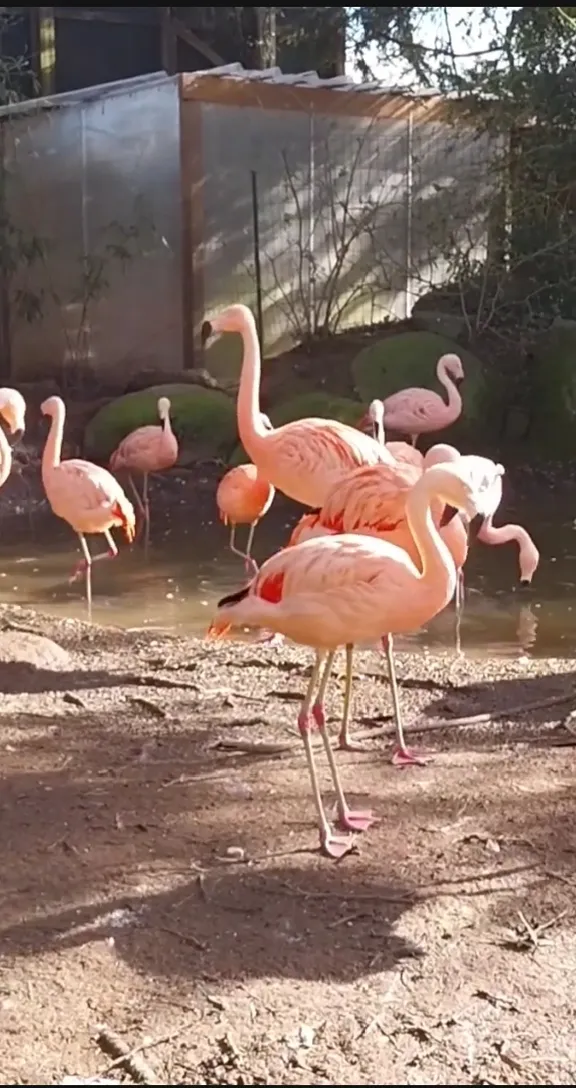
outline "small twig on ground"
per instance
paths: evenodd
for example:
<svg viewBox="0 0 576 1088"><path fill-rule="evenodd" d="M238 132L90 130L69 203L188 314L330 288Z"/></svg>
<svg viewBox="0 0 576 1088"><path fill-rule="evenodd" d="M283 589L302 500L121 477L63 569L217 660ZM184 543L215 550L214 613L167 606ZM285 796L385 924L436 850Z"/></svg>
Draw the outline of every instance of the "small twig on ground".
<svg viewBox="0 0 576 1088"><path fill-rule="evenodd" d="M517 930L513 942L519 950L527 950L536 951L542 944L542 934L554 926L567 914L567 910L565 910L546 922L535 925L530 925L522 911L518 911L518 915L521 925Z"/></svg>
<svg viewBox="0 0 576 1088"><path fill-rule="evenodd" d="M185 943L191 945L199 951L205 951L207 946L202 942L191 934L186 934L175 928L162 925L157 927L159 929L163 932L175 937Z"/></svg>
<svg viewBox="0 0 576 1088"><path fill-rule="evenodd" d="M172 689L181 689L199 692L200 688L198 684L188 681L157 677L152 675L143 675L133 677L133 684L144 687L148 686L152 687Z"/></svg>
<svg viewBox="0 0 576 1088"><path fill-rule="evenodd" d="M458 727L463 727L488 724L500 718L514 717L560 704L569 700L575 696L574 689L562 694L542 700L502 708L479 714L419 723L410 723L404 726L405 733L424 733ZM395 734L394 725L375 730L371 730L354 735L358 739L369 739L378 736L391 736Z"/></svg>
<svg viewBox="0 0 576 1088"><path fill-rule="evenodd" d="M74 694L66 691L63 695L63 701L73 706L83 709L87 709L86 704L80 697Z"/></svg>
<svg viewBox="0 0 576 1088"><path fill-rule="evenodd" d="M133 1079L138 1082L151 1085L160 1085L164 1083L139 1052L146 1048L142 1045L132 1049L128 1048L122 1039L113 1031L104 1025L99 1025L96 1042L103 1052L115 1060L109 1069L119 1066L123 1066Z"/></svg>
<svg viewBox="0 0 576 1088"><path fill-rule="evenodd" d="M210 750L224 750L247 754L272 755L280 755L297 750L300 746L294 743L247 742L222 739L217 741L209 746Z"/></svg>
<svg viewBox="0 0 576 1088"><path fill-rule="evenodd" d="M111 1072L116 1068L126 1063L128 1059L132 1060L137 1055L146 1050L172 1041L194 1024L193 1020L188 1022L179 1028L172 1031L161 1036L150 1039L136 1046L129 1051L116 1058L105 1070L104 1076Z"/></svg>

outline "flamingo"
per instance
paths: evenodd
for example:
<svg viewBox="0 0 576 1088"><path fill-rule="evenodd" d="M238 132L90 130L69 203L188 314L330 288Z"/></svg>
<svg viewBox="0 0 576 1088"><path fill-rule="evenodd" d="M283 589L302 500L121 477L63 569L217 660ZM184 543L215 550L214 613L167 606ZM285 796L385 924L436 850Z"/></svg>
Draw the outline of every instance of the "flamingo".
<svg viewBox="0 0 576 1088"><path fill-rule="evenodd" d="M17 442L23 435L25 430L25 423L26 403L21 393L13 388L0 388L0 416ZM4 430L0 425L0 487L4 484L9 477L12 467L12 450Z"/></svg>
<svg viewBox="0 0 576 1088"><path fill-rule="evenodd" d="M274 498L275 490L259 473L255 465L249 463L237 466L228 471L219 483L216 495L216 501L221 518L225 525L230 524L231 528L229 547L236 554L245 559L247 573L256 574L258 568L251 554L254 533L259 520L268 512ZM235 531L238 524L250 524L246 553L235 547ZM272 430L273 426L268 416L260 412L261 419L267 430Z"/></svg>
<svg viewBox="0 0 576 1088"><path fill-rule="evenodd" d="M316 809L321 849L335 859L352 849L352 837L334 835L323 809L311 740L314 725L320 730L336 793L338 822L347 832L364 831L374 822L371 811L351 811L345 798L326 727L324 707L325 694L336 650L343 645L384 639L388 654L395 715L400 720L400 708L391 645L392 634L419 629L446 606L455 592L456 570L452 559L435 526L431 512L432 501L458 508L470 519L483 511L486 496L503 467L481 458L427 468L412 489L407 500L406 515L419 552L420 570L403 550L385 540L354 534L318 537L280 551L265 562L254 580L245 588L220 600L208 637L224 637L233 624L269 628L315 650L315 662L297 722L304 745Z"/></svg>
<svg viewBox="0 0 576 1088"><path fill-rule="evenodd" d="M91 617L92 601L91 567L99 559L117 557L118 549L110 531L115 526L121 526L128 541L133 542L135 535L135 512L118 481L104 468L85 460L74 458L61 462L61 451L66 410L63 400L58 396L52 396L42 403L41 412L51 418L51 426L42 456L42 480L47 497L54 513L69 523L79 538L84 557L77 565L70 578L71 583L85 573L88 610ZM102 533L108 544L108 551L91 557L85 535L91 533Z"/></svg>
<svg viewBox="0 0 576 1088"><path fill-rule="evenodd" d="M461 360L456 354L446 354L439 359L436 370L438 379L448 394L447 402L433 390L415 387L407 388L389 396L382 402L385 422L387 427L394 431L409 435L414 447L419 435L444 429L456 421L462 412L462 400L456 385L464 379L464 372Z"/></svg>
<svg viewBox="0 0 576 1088"><path fill-rule="evenodd" d="M128 478L139 510L145 521L145 551L148 547L150 528L150 514L148 494L148 477L150 472L160 472L173 467L178 457L178 443L171 426L170 415L171 401L166 397L159 397L157 404L160 425L145 425L134 430L123 439L110 457L109 467L112 472L127 470L129 474ZM132 472L142 473L143 477L142 496L140 495L133 478Z"/></svg>
<svg viewBox="0 0 576 1088"><path fill-rule="evenodd" d="M417 566L419 554L406 519L407 498L423 472L413 464L401 462L392 467L382 465L360 468L351 473L336 484L321 510L311 515L305 515L293 530L287 547L292 547L304 540L320 536L354 532L387 540L406 551ZM458 567L467 546L467 532L461 520L454 517L454 510L445 512L437 501L432 502L432 516ZM362 750L362 746L353 741L349 734L353 676L353 642L346 644L344 704L338 747L344 750ZM412 764L424 765L426 760L406 745L400 718L395 718L400 723L392 756L392 765L401 766ZM450 457L451 447L440 446L431 448L427 455L427 468L442 462L460 459L460 453ZM471 458L470 463L483 460Z"/></svg>
<svg viewBox="0 0 576 1088"><path fill-rule="evenodd" d="M420 451L403 441L386 441L384 429L384 405L382 400L374 399L368 408L367 417L370 423L374 439L387 449L396 462L401 461L415 466L422 469L424 457ZM360 426L364 423L363 419Z"/></svg>
<svg viewBox="0 0 576 1088"><path fill-rule="evenodd" d="M237 466L228 471L219 483L216 495L216 500L221 518L225 525L230 524L231 530L229 546L232 552L242 557L245 561L247 573L257 574L258 567L251 554L254 532L259 521L268 511L273 501L275 490L259 473L255 465L250 463ZM244 553L235 546L235 532L237 524L246 524L250 526L246 550Z"/></svg>
<svg viewBox="0 0 576 1088"><path fill-rule="evenodd" d="M476 537L484 543L492 545L501 545L511 542L517 542L519 549L520 585L529 585L539 564L540 554L533 540L526 530L521 526L513 523L498 527L494 527L492 523L493 514L485 517Z"/></svg>
<svg viewBox="0 0 576 1088"><path fill-rule="evenodd" d="M336 421L318 418L299 419L272 430L267 429L259 410L259 390L261 367L260 347L254 318L247 306L236 304L227 308L210 321L203 324L202 337L206 344L213 335L228 332L240 333L243 341L244 353L237 405L238 427L242 444L261 475L278 490L303 505L315 509L321 506L331 486L343 474L363 464L392 463L393 459L390 453L372 438L352 427Z"/></svg>

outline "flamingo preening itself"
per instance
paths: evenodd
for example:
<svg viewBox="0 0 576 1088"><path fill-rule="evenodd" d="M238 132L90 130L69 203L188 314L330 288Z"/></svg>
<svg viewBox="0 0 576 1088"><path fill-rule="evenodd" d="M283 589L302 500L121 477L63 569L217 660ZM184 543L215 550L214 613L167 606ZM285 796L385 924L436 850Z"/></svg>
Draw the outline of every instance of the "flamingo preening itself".
<svg viewBox="0 0 576 1088"><path fill-rule="evenodd" d="M269 430L260 412L259 393L261 370L261 355L255 321L251 312L245 305L235 304L222 311L209 322L204 322L202 332L204 343L217 333L238 332L243 340L244 352L237 404L238 430L244 449L262 477L278 490L294 500L314 509L321 506L330 487L345 473L360 466L394 462L391 454L373 438L352 427L334 420L318 418L299 419Z"/></svg>
<svg viewBox="0 0 576 1088"><path fill-rule="evenodd" d="M324 698L336 649L349 644L372 643L385 637L391 647L391 635L419 629L448 604L455 592L457 568L434 523L431 508L434 501L462 511L469 519L484 511L484 503L503 467L485 459L476 458L427 468L411 490L406 503L406 517L419 552L420 570L400 547L378 538L355 534L318 537L284 549L265 562L249 586L221 600L208 633L213 637L223 637L233 625L268 628L315 650L315 663L298 719L299 729L305 748L323 851L338 859L352 847L352 838L334 834L323 809L310 734L316 726L320 732L336 790L338 823L346 832L365 831L373 821L372 812L351 810L346 801L325 723ZM391 651L389 663L397 727L400 720L400 707Z"/></svg>
<svg viewBox="0 0 576 1088"><path fill-rule="evenodd" d="M76 458L60 461L66 410L63 400L58 396L52 396L42 403L41 412L51 418L51 426L42 456L42 480L47 497L54 513L67 522L78 535L84 557L75 568L70 579L71 583L85 573L88 610L91 616L92 596L91 571L93 563L101 559L117 557L118 549L111 533L112 528L121 526L128 541L133 542L135 535L135 511L119 483L109 471L88 461ZM108 551L91 556L86 539L86 534L103 534L108 544Z"/></svg>
<svg viewBox="0 0 576 1088"><path fill-rule="evenodd" d="M129 474L129 481L145 525L145 550L148 548L150 528L150 513L148 493L148 478L150 473L165 471L174 466L178 458L178 442L171 427L170 414L170 400L165 397L160 397L157 405L160 425L147 425L137 428L125 437L111 456L109 464L112 472L127 470ZM133 478L135 472L143 475L142 496L140 495Z"/></svg>

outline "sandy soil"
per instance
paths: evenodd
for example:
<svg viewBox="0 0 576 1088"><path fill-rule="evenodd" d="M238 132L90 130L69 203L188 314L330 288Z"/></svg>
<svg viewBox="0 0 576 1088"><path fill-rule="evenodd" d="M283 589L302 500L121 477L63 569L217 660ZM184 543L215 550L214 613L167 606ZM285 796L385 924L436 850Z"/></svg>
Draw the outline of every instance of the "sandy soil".
<svg viewBox="0 0 576 1088"><path fill-rule="evenodd" d="M57 1083L67 1074L104 1076L112 1063L96 1042L102 1024L152 1067L143 1073L154 1084L575 1084L574 983L576 961L574 741L568 717L575 700L574 662L558 660L496 663L398 655L406 715L436 754L428 768L394 769L389 762L389 695L376 654L359 654L356 723L371 735L364 753L338 755L350 799L372 806L380 821L358 840L358 851L336 864L319 856L305 764L294 729L297 704L309 667L309 654L294 648L199 642L40 617L24 609L0 608L0 680L1 812L0 1069L5 1083ZM481 714L501 717L467 724L430 728L439 721ZM335 725L341 704L338 683L328 705ZM334 804L324 761L320 762L327 806ZM107 1075L131 1081L128 1071L118 1068Z"/></svg>

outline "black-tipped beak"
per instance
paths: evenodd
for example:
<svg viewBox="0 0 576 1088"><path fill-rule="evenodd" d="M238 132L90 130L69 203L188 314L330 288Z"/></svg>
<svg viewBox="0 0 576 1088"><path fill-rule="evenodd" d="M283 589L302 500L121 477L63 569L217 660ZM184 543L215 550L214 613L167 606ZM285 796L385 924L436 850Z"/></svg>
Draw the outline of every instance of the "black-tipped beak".
<svg viewBox="0 0 576 1088"><path fill-rule="evenodd" d="M457 387L461 386L464 380L464 376L453 379Z"/></svg>
<svg viewBox="0 0 576 1088"><path fill-rule="evenodd" d="M442 528L448 525L458 513L458 509L453 506L447 505L444 510L440 522L440 527Z"/></svg>
<svg viewBox="0 0 576 1088"><path fill-rule="evenodd" d="M202 346L205 346L208 341L212 335L213 331L211 323L206 320L202 323L201 330L201 340Z"/></svg>
<svg viewBox="0 0 576 1088"><path fill-rule="evenodd" d="M520 589L524 589L530 587L531 583L531 579L520 579L519 583L519 587Z"/></svg>
<svg viewBox="0 0 576 1088"><path fill-rule="evenodd" d="M11 434L11 445L14 446L18 444L22 439L25 433L22 427Z"/></svg>

